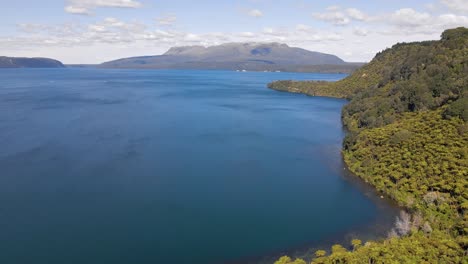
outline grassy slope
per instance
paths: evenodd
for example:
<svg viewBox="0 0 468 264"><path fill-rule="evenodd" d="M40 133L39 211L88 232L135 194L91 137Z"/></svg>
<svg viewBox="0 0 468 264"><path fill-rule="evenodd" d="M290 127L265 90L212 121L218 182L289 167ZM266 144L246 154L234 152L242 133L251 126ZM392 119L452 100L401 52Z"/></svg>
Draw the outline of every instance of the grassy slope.
<svg viewBox="0 0 468 264"><path fill-rule="evenodd" d="M468 243L468 156L468 107L468 28L460 28L444 32L440 41L399 44L379 54L368 64L347 78L334 83L281 81L270 84L270 88L282 91L295 92L316 96L327 96L350 99L350 103L343 109L343 121L349 132L344 143L343 156L351 171L372 184L380 191L385 193L407 208L409 215L402 215L392 233L393 238L361 245L360 241L354 241L354 251L348 251L340 246L334 246L329 254L319 250L313 263L468 263L467 253ZM277 263L304 263L300 260L293 261L284 257Z"/></svg>

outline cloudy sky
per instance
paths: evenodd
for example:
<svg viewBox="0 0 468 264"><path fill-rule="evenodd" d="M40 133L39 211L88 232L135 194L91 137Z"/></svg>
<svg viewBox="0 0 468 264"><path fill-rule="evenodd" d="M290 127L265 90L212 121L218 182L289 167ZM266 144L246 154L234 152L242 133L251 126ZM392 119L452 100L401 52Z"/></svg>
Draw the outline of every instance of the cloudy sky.
<svg viewBox="0 0 468 264"><path fill-rule="evenodd" d="M335 54L348 61L368 61L379 51L398 42L438 39L444 29L468 25L468 0L350 0L334 1L290 0L114 0L0 0L2 15L0 19L0 56L36 56L56 58L66 63L97 63L124 57L162 54L171 46L192 45L212 45L230 42L279 42L311 50Z"/></svg>

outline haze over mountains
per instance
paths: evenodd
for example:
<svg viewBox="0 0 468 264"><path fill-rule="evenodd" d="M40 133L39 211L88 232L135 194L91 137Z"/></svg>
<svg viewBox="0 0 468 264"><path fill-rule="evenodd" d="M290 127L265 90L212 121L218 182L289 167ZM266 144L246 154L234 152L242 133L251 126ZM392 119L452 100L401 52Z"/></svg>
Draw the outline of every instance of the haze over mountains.
<svg viewBox="0 0 468 264"><path fill-rule="evenodd" d="M286 44L274 43L228 43L220 45L208 47L200 46L193 46L173 47L163 55L153 56L134 57L121 59L103 63L98 67L109 68L143 68L166 69L212 69L235 70L264 71L347 71L351 68L357 68L356 64L347 63L338 57L333 55L305 50L300 48L290 47Z"/></svg>

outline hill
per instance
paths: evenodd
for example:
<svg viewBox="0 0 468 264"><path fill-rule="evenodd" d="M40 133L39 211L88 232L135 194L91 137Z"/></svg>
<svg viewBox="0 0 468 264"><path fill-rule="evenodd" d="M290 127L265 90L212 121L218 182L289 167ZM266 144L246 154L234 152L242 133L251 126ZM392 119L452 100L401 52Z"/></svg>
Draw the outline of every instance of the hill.
<svg viewBox="0 0 468 264"><path fill-rule="evenodd" d="M65 66L59 61L47 58L26 58L10 57L6 57L0 56L0 68L64 68Z"/></svg>
<svg viewBox="0 0 468 264"><path fill-rule="evenodd" d="M339 72L351 72L363 64L357 64L347 63L338 57L333 55L310 51L299 48L289 47L288 45L276 43L229 43L210 47L196 46L174 47L170 49L163 55L126 58L103 63L99 67L108 68L142 68L165 69L213 69L236 70L261 71L306 71Z"/></svg>
<svg viewBox="0 0 468 264"><path fill-rule="evenodd" d="M349 99L350 103L343 108L342 115L343 122L348 131L343 146L344 160L352 172L374 186L381 192L395 200L406 209L398 219L386 240L363 244L358 240L352 240L353 252L336 244L328 255L325 251L318 251L312 263L466 263L468 244L468 47L468 28L458 28L443 32L441 40L412 43L400 43L378 54L371 62L343 80L334 83L282 81L271 83L269 87L276 90L308 94L314 96L329 96ZM294 263L290 258L284 257L276 263Z"/></svg>

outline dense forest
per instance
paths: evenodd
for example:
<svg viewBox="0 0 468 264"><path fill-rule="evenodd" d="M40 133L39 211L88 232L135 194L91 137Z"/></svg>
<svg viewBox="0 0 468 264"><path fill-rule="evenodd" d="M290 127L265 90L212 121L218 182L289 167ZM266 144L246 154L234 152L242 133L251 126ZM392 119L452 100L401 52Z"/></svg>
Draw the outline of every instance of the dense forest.
<svg viewBox="0 0 468 264"><path fill-rule="evenodd" d="M361 242L357 239L350 241L350 245L335 245L329 250L319 250L311 263L468 263L468 66L468 28L457 28L443 32L441 40L398 44L377 54L371 62L343 80L334 83L282 81L269 84L270 88L282 91L303 93L314 96L326 96L350 99L350 103L343 108L342 119L348 132L343 144L343 154L345 162L353 173L371 184L406 208L396 220L394 228L389 231L388 238L380 241ZM282 257L276 264L307 263L303 260Z"/></svg>

